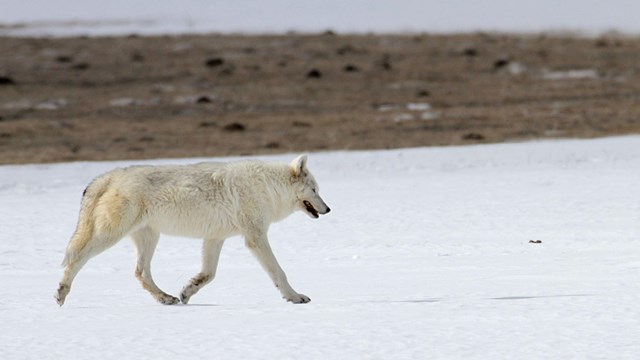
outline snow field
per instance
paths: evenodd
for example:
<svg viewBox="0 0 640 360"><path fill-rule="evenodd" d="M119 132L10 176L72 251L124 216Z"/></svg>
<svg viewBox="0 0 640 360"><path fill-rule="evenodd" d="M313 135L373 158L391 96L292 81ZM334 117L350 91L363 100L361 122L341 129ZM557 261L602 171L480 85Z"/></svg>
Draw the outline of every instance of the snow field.
<svg viewBox="0 0 640 360"><path fill-rule="evenodd" d="M0 333L0 357L10 359L138 359L142 358L175 359L214 358L406 359L571 358L634 359L640 354L640 307L638 223L639 136L588 140L570 140L508 144L360 152L334 152L310 154L309 165L332 212L316 221L300 213L272 226L269 239L295 290L310 296L313 302L303 305L286 304L238 237L229 239L222 252L217 278L186 305L164 306L156 303L133 276L135 257L133 245L126 239L89 262L77 277L65 306L59 309L52 297L61 273L63 251L76 223L81 191L94 176L113 168L135 162L102 162L0 167L0 280L6 291L0 299L0 316L5 330ZM162 236L152 266L157 284L174 296L200 268L200 241ZM156 164L195 162L203 159L145 161ZM294 154L264 158L289 162Z"/></svg>

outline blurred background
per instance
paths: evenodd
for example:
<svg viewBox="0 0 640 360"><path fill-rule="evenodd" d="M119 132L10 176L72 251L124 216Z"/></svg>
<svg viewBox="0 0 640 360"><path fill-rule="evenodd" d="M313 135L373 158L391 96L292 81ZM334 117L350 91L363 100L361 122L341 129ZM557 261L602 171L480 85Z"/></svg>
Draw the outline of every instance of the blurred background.
<svg viewBox="0 0 640 360"><path fill-rule="evenodd" d="M632 1L436 1L217 1L27 1L4 1L0 1L0 163L15 163L233 155L329 150L374 149L512 141L546 138L591 137L640 132L640 94L640 24L637 20L640 5Z"/></svg>

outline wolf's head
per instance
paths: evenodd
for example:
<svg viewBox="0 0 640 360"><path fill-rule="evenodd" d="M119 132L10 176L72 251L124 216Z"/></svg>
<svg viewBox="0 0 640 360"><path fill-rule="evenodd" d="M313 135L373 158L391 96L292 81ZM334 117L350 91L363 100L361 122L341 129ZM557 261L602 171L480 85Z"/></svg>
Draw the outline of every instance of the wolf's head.
<svg viewBox="0 0 640 360"><path fill-rule="evenodd" d="M296 197L296 204L298 208L306 213L313 218L317 218L321 215L327 214L330 210L330 209L320 196L318 184L313 176L306 167L307 159L307 155L300 155L290 163L290 169L293 180L293 186Z"/></svg>

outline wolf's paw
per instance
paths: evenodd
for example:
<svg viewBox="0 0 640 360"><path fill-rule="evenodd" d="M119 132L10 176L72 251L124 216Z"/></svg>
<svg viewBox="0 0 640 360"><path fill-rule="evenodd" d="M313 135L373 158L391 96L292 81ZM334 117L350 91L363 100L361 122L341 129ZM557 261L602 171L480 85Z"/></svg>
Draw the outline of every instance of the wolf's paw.
<svg viewBox="0 0 640 360"><path fill-rule="evenodd" d="M183 289L180 295L180 299L183 304L187 304L189 300L192 295L186 286L185 289Z"/></svg>
<svg viewBox="0 0 640 360"><path fill-rule="evenodd" d="M60 306L64 305L64 300L57 292L54 296L54 298L59 306L62 307Z"/></svg>
<svg viewBox="0 0 640 360"><path fill-rule="evenodd" d="M180 299L177 299L179 298L166 294L160 295L162 296L157 297L158 302L159 302L164 305L174 305L180 303Z"/></svg>
<svg viewBox="0 0 640 360"><path fill-rule="evenodd" d="M60 285L60 286L56 293L54 297L58 305L61 306L64 304L66 297L69 292L69 286L65 285Z"/></svg>
<svg viewBox="0 0 640 360"><path fill-rule="evenodd" d="M305 295L301 294L295 294L294 296L290 296L284 297L286 300L295 304L307 303L311 301L311 299Z"/></svg>

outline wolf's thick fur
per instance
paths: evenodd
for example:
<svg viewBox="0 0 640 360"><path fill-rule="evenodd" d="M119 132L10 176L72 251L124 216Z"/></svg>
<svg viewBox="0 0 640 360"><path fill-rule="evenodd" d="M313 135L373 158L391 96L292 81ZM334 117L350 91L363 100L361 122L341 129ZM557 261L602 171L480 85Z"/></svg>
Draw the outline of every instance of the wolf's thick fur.
<svg viewBox="0 0 640 360"><path fill-rule="evenodd" d="M112 246L127 235L131 236L136 246L137 254L136 276L150 293L162 304L187 303L192 296L214 278L221 249L225 239L234 235L243 235L247 246L255 255L285 299L295 303L305 303L311 300L307 296L297 293L289 284L268 243L267 232L270 224L282 220L296 210L301 210L314 218L331 211L318 194L318 185L306 166L306 156L302 155L288 164L247 161L231 163L204 163L182 166L138 166L114 170L98 177L87 188L83 196L77 228L68 245L63 263L65 272L55 297L59 305L63 305L74 278L89 259ZM183 288L179 299L160 290L151 277L150 264L160 233L204 239L202 270Z"/></svg>

